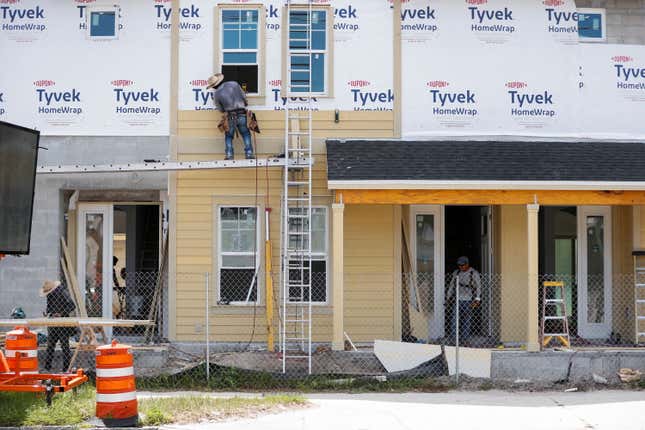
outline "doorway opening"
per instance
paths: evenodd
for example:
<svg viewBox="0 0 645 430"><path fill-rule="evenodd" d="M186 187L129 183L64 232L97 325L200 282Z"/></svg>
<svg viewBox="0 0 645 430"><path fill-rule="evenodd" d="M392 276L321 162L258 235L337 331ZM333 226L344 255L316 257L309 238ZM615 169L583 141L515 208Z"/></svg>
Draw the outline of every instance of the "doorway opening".
<svg viewBox="0 0 645 430"><path fill-rule="evenodd" d="M79 203L77 243L78 257L78 279L84 280L85 287L84 291L88 315L113 319L148 319L158 285L161 228L159 204L95 203ZM132 328L115 328L113 333L120 336L144 334L145 326L137 326Z"/></svg>
<svg viewBox="0 0 645 430"><path fill-rule="evenodd" d="M480 274L481 282L481 304L472 310L471 328L470 333L472 337L469 341L474 344L485 344L492 333L492 325L491 320L493 291L495 283L492 274L492 244L491 233L492 219L490 206L445 206L445 259L444 259L446 279L445 285L447 298L448 290L454 274L458 268L456 262L461 255L468 257L470 266L477 270ZM446 310L445 327L445 332L450 334L454 316L454 306L448 306Z"/></svg>
<svg viewBox="0 0 645 430"><path fill-rule="evenodd" d="M564 300L569 329L571 335L577 334L577 321L578 309L577 302L578 286L576 281L577 269L577 207L573 206L563 207L545 207L540 208L538 219L539 231L539 271L541 279L562 281L564 285ZM540 318L542 318L542 296L540 293L539 302ZM551 327L545 327L545 331L551 330ZM563 297L547 297L560 299Z"/></svg>

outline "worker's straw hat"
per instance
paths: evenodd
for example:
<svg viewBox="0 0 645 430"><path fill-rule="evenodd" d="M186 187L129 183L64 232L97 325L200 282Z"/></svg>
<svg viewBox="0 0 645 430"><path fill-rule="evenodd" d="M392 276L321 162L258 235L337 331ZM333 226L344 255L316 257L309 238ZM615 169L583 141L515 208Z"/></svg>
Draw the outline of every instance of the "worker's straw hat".
<svg viewBox="0 0 645 430"><path fill-rule="evenodd" d="M40 295L41 297L45 297L48 295L61 285L61 281L56 281L46 280L40 290L39 296Z"/></svg>
<svg viewBox="0 0 645 430"><path fill-rule="evenodd" d="M213 88L219 85L224 79L224 75L222 73L218 73L214 75L209 77L207 81L208 84L206 88L209 89Z"/></svg>

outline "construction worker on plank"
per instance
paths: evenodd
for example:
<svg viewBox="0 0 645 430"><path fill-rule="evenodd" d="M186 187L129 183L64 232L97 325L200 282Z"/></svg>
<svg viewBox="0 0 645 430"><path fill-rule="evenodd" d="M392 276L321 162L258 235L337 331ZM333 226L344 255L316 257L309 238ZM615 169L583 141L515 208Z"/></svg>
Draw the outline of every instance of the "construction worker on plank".
<svg viewBox="0 0 645 430"><path fill-rule="evenodd" d="M223 112L223 119L217 127L225 133L225 160L230 160L234 159L233 140L236 129L241 136L244 143L246 159L255 159L251 136L247 120L247 110L248 102L245 94L240 85L234 81L230 81L224 82L224 74L218 73L208 78L207 90L213 88L216 90L214 96L215 105L218 111Z"/></svg>

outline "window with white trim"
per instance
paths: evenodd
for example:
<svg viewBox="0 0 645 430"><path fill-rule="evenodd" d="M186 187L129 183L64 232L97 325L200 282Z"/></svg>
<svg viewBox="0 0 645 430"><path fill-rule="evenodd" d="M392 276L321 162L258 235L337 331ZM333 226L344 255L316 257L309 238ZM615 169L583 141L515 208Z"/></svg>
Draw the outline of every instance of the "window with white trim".
<svg viewBox="0 0 645 430"><path fill-rule="evenodd" d="M112 6L93 6L86 8L87 26L86 24L87 34L90 39L114 39L118 38L118 33L120 25L120 8L117 4Z"/></svg>
<svg viewBox="0 0 645 430"><path fill-rule="evenodd" d="M329 9L313 9L310 14L309 9L292 9L289 16L288 33L288 50L290 69L290 92L294 93L310 91L315 94L324 94L328 92L329 49L328 34ZM311 46L312 53L308 54L309 43Z"/></svg>
<svg viewBox="0 0 645 430"><path fill-rule="evenodd" d="M260 48L260 9L243 8L237 9L223 7L220 11L220 33L219 37L220 43L220 58L221 70L225 77L225 81L237 81L244 91L250 95L259 94L259 77L261 53Z"/></svg>
<svg viewBox="0 0 645 430"><path fill-rule="evenodd" d="M218 279L219 289L218 302L222 304L255 302L257 298L258 272L260 260L258 243L260 231L257 219L258 208L245 206L220 206L219 210L218 225Z"/></svg>
<svg viewBox="0 0 645 430"><path fill-rule="evenodd" d="M327 207L312 207L311 226L311 250L312 254L311 261L311 302L324 303L328 302L328 288L327 277L328 262ZM308 228L306 218L291 218L288 232L293 233L306 232ZM290 242L289 247L293 249L308 249L307 235L297 235L290 235ZM291 281L303 280L306 285L309 280L309 270L291 269L289 275ZM308 301L308 291L293 287L289 294L292 301ZM289 208L291 216L304 214L305 208ZM298 261L290 261L290 266L298 266ZM304 266L308 268L308 262L305 262Z"/></svg>

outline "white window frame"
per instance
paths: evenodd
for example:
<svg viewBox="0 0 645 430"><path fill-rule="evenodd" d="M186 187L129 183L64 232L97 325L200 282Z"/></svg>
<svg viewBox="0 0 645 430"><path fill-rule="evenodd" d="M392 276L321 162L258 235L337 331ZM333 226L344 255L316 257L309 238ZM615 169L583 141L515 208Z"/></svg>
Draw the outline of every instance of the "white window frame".
<svg viewBox="0 0 645 430"><path fill-rule="evenodd" d="M577 264L578 292L577 296L578 334L584 339L605 339L609 337L613 329L612 300L613 287L612 254L612 230L613 226L611 206L577 206L578 260ZM589 296L588 292L587 229L586 225L587 217L602 216L604 225L603 239L604 249L603 273L604 285L603 293L604 305L604 321L600 323L588 323L588 304Z"/></svg>
<svg viewBox="0 0 645 430"><path fill-rule="evenodd" d="M312 212L317 209L323 209L325 218L324 245L324 252L322 253L312 251L312 261L325 261L325 301L312 301L312 306L325 306L330 304L330 271L329 248L330 239L329 238L330 231L329 226L329 210L328 206L322 205L312 205Z"/></svg>
<svg viewBox="0 0 645 430"><path fill-rule="evenodd" d="M257 273L256 278L256 301L230 301L225 306L254 306L260 304L262 300L261 289L262 248L261 233L262 225L261 208L252 204L247 205L243 204L221 204L216 206L217 214L217 241L216 245L217 261L216 275L217 277L217 292L216 303L220 305L221 299L221 270L226 269L250 269L248 268L235 268L223 266L223 255L234 256L252 255L252 253L246 252L228 252L224 253L221 251L222 237L222 223L221 210L224 208L256 208L256 236L255 259L256 265L255 269Z"/></svg>
<svg viewBox="0 0 645 430"><path fill-rule="evenodd" d="M98 5L90 6L86 7L85 11L86 17L87 38L91 40L113 40L118 39L119 35L120 21L120 16L121 8L117 3L112 5ZM100 12L115 13L115 34L112 36L91 36L91 21L93 13L102 13Z"/></svg>
<svg viewBox="0 0 645 430"><path fill-rule="evenodd" d="M589 43L606 43L607 39L606 28L606 9L602 8L577 8L578 15L583 14L601 14L601 28L602 38L594 38L579 36L579 41Z"/></svg>
<svg viewBox="0 0 645 430"><path fill-rule="evenodd" d="M409 228L410 247L412 262L412 268L413 274L417 274L417 262L416 215L430 215L434 216L434 224L435 244L434 255L436 267L434 274L434 308L431 316L428 312L428 335L430 339L437 339L445 336L445 314L444 309L445 293L444 289L445 273L445 264L444 260L445 256L445 226L444 222L445 206L441 205L410 205ZM418 293L415 290L414 294L418 297Z"/></svg>
<svg viewBox="0 0 645 430"><path fill-rule="evenodd" d="M317 11L322 11L326 13L326 22L325 37L326 41L324 50L312 50L312 53L320 53L325 55L324 74L324 91L320 92L311 92L312 96L319 97L333 97L333 45L334 41L333 36L334 15L333 10L330 6L320 5L312 6L312 12ZM286 57L283 57L283 66L282 80L283 84L282 90L282 94L287 94L288 97L298 97L309 93L305 92L297 92L289 91L289 85L287 84L291 79L291 75L289 71L291 60L291 53L298 53L298 50L291 50L289 46L289 30L290 16L287 16L287 8L285 7L283 11L283 52ZM290 9L294 11L299 9L304 10L308 10L308 5L292 5ZM288 67L284 67L288 63Z"/></svg>
<svg viewBox="0 0 645 430"><path fill-rule="evenodd" d="M256 59L256 63L258 67L257 76L257 93L246 93L248 99L257 99L264 102L265 92L265 46L266 12L264 6L260 4L220 4L215 7L215 19L216 25L214 37L215 46L214 47L215 51L214 60L215 60L214 69L219 72L224 64L224 53L233 52L257 52ZM237 10L241 11L250 10L254 10L258 12L257 49L224 49L223 44L223 10ZM253 65L250 63L237 64L229 63L225 65Z"/></svg>

